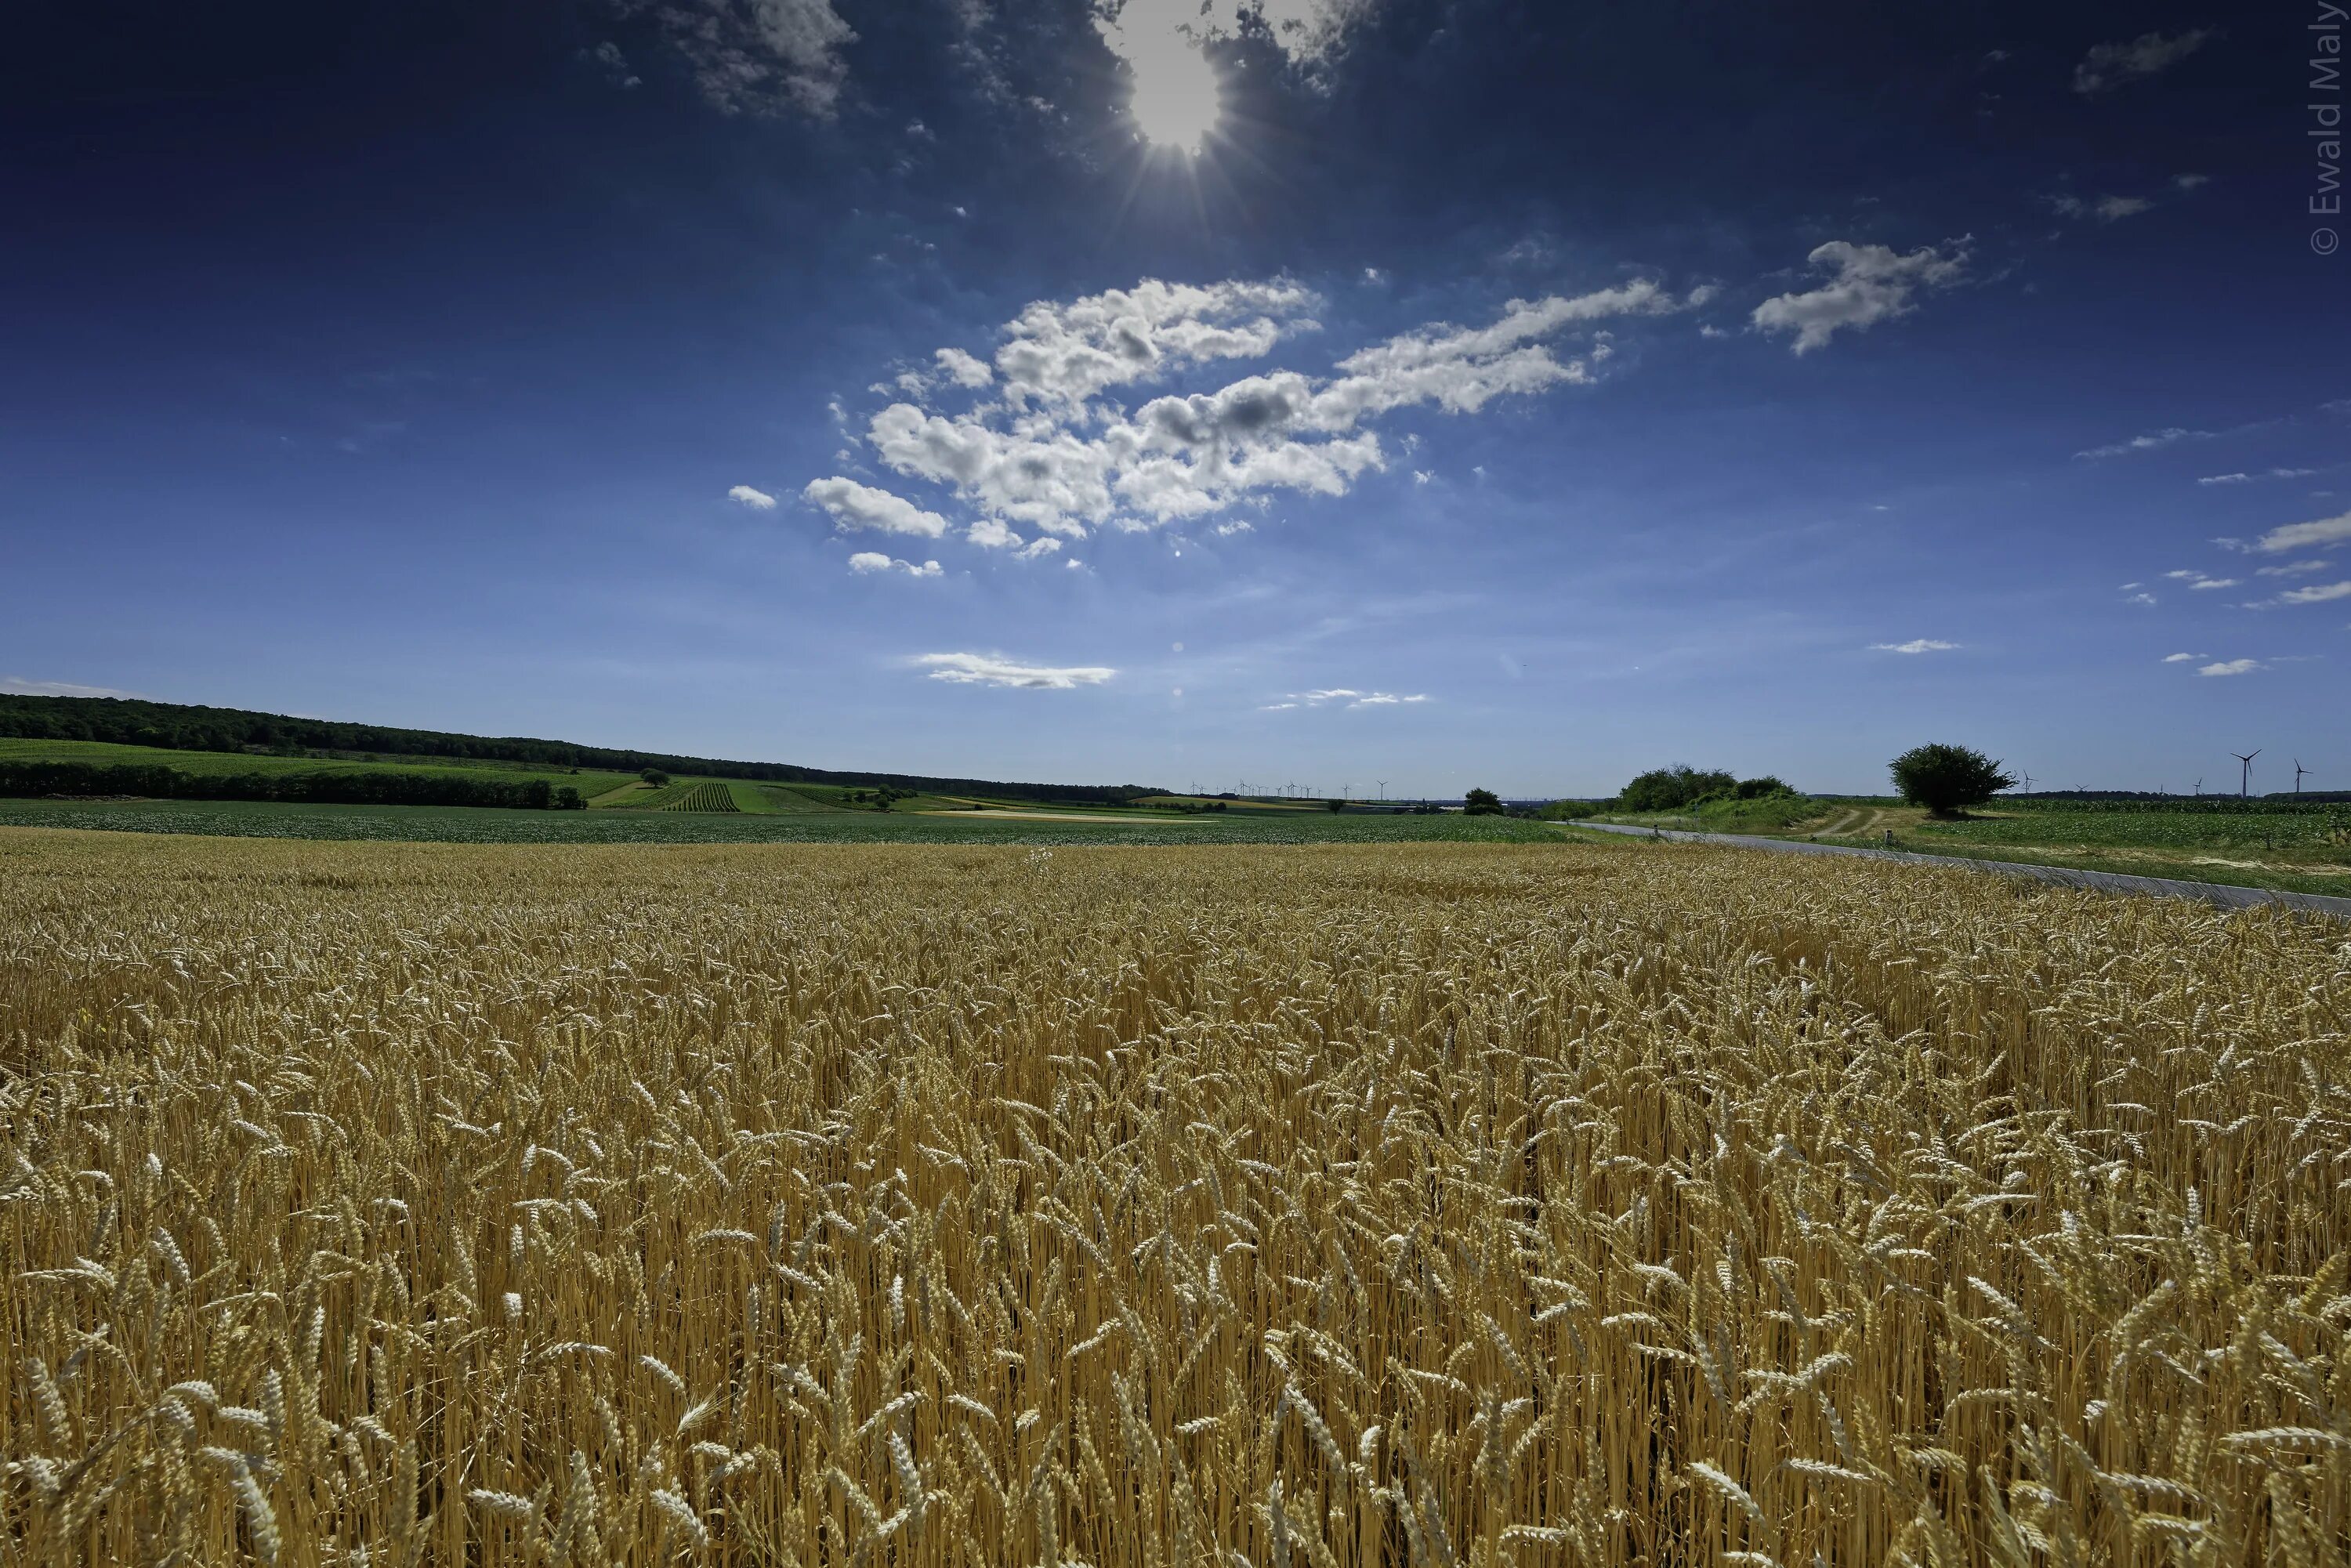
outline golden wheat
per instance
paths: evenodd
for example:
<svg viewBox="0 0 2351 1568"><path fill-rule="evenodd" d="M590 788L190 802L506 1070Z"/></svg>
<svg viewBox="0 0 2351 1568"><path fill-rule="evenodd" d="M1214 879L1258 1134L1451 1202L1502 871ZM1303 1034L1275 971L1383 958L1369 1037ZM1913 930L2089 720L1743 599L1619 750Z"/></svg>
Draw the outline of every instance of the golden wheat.
<svg viewBox="0 0 2351 1568"><path fill-rule="evenodd" d="M1959 873L1684 848L541 849L266 843L24 833L0 840L0 1265L5 1272L0 1556L25 1563L1060 1564L1163 1568L1611 1563L2314 1563L2351 1555L2351 932L2317 921L2038 889Z"/></svg>

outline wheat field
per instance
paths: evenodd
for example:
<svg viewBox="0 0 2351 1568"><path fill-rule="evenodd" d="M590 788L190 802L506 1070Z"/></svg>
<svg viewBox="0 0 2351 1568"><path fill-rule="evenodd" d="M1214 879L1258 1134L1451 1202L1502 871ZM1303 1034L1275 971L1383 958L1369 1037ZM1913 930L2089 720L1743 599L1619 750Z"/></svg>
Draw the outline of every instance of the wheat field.
<svg viewBox="0 0 2351 1568"><path fill-rule="evenodd" d="M2335 924L2034 888L1969 873L1655 846L1108 849L330 845L20 831L0 836L0 1558L24 1563L866 1564L1249 1568L1600 1563L2313 1564L2351 1557L2351 931Z"/></svg>

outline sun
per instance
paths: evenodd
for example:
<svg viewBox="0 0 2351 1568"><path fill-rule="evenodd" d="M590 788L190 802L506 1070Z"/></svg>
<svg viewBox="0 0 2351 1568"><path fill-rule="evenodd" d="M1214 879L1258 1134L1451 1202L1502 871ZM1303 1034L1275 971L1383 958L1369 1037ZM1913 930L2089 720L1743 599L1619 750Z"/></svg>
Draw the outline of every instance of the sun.
<svg viewBox="0 0 2351 1568"><path fill-rule="evenodd" d="M1131 62L1134 82L1129 110L1143 134L1155 145L1196 155L1221 116L1221 90L1214 68L1197 48L1172 39L1161 47L1137 53Z"/></svg>

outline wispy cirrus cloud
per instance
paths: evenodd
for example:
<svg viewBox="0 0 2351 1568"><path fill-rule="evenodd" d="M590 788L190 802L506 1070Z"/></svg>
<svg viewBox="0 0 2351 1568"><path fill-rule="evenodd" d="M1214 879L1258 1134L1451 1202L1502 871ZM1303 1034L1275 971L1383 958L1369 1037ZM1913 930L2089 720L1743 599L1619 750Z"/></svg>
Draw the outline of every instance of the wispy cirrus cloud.
<svg viewBox="0 0 2351 1568"><path fill-rule="evenodd" d="M1302 692L1287 694L1284 700L1262 706L1261 711L1278 711L1291 708L1333 706L1353 709L1423 704L1433 700L1426 694L1395 694L1384 691L1346 688L1322 688Z"/></svg>
<svg viewBox="0 0 2351 1568"><path fill-rule="evenodd" d="M1933 653L1958 650L1961 645L1954 642L1925 638L1917 638L1901 643L1885 643L1871 644L1871 651L1879 651L1907 655L1917 655Z"/></svg>
<svg viewBox="0 0 2351 1568"><path fill-rule="evenodd" d="M2265 531L2249 546L2235 540L2218 541L2229 548L2268 553L2283 553L2304 549L2326 549L2351 541L2351 512L2334 517L2283 526Z"/></svg>
<svg viewBox="0 0 2351 1568"><path fill-rule="evenodd" d="M2181 652L2166 655L2161 662L2168 664L2191 663L2199 660L2210 659L2211 655L2208 653L2191 653Z"/></svg>
<svg viewBox="0 0 2351 1568"><path fill-rule="evenodd" d="M1750 319L1760 331L1795 333L1792 350L1799 356L1825 346L1839 329L1865 330L1879 321L1911 313L1913 296L1922 288L1949 287L1963 279L1970 255L1970 238L1964 235L1939 247L1927 246L1901 255L1886 246L1834 241L1817 246L1806 258L1814 270L1832 272L1830 280L1813 289L1779 295L1756 307Z"/></svg>
<svg viewBox="0 0 2351 1568"><path fill-rule="evenodd" d="M2084 96L2098 96L2129 81L2153 77L2197 51L2218 34L2213 28L2194 28L2168 37L2153 31L2128 41L2095 44L2076 67L2073 80L2073 90Z"/></svg>
<svg viewBox="0 0 2351 1568"><path fill-rule="evenodd" d="M1116 670L1104 666L1050 666L1024 663L1001 654L958 652L917 655L913 663L928 670L931 679L955 684L1027 689L1065 690L1102 684L1115 677Z"/></svg>
<svg viewBox="0 0 2351 1568"><path fill-rule="evenodd" d="M2308 476L2318 472L2314 468L2276 466L2257 474L2241 471L2199 477L2197 483L2200 486L2211 486L2238 485L2271 480L2289 479Z"/></svg>
<svg viewBox="0 0 2351 1568"><path fill-rule="evenodd" d="M2179 427L2169 427L2147 433L2125 440L2076 452L2074 455L2077 460L2099 460L2159 450L2183 442L2210 439L2219 433Z"/></svg>
<svg viewBox="0 0 2351 1568"><path fill-rule="evenodd" d="M118 689L57 682L35 681L10 675L0 675L0 693L21 695L108 698L135 698L137 694Z"/></svg>
<svg viewBox="0 0 2351 1568"><path fill-rule="evenodd" d="M845 50L858 37L828 0L610 0L611 8L623 18L648 16L664 42L679 57L706 101L724 114L770 115L795 113L820 120L833 120L848 73Z"/></svg>
<svg viewBox="0 0 2351 1568"><path fill-rule="evenodd" d="M2199 676L2211 677L2238 676L2258 672L2267 667L2262 661L2247 657L2203 664L2197 672Z"/></svg>
<svg viewBox="0 0 2351 1568"><path fill-rule="evenodd" d="M2215 591L2239 586L2241 580L2233 578L2214 578L2198 570L2189 569L2169 571L2165 574L2167 579L2182 582L2189 589L2195 591Z"/></svg>

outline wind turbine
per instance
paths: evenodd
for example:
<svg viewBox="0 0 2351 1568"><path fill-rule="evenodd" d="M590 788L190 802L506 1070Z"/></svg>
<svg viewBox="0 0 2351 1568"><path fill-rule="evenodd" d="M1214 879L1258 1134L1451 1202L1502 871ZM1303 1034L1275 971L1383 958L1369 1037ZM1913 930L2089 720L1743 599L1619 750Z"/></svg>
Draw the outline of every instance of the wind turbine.
<svg viewBox="0 0 2351 1568"><path fill-rule="evenodd" d="M1384 800L1384 779L1376 781L1379 791L1379 798L1383 802Z"/></svg>
<svg viewBox="0 0 2351 1568"><path fill-rule="evenodd" d="M2032 777L2028 770L2022 770L2022 777L2023 792L2028 794L2032 792Z"/></svg>
<svg viewBox="0 0 2351 1568"><path fill-rule="evenodd" d="M2201 778L2199 777L2197 780L2194 787L2194 793L2197 797L2200 797L2201 793Z"/></svg>
<svg viewBox="0 0 2351 1568"><path fill-rule="evenodd" d="M2294 761L2294 773L2295 779L2294 792L2298 795L2302 792L2301 780L2307 771L2299 762L2297 758Z"/></svg>
<svg viewBox="0 0 2351 1568"><path fill-rule="evenodd" d="M2254 753L2247 754L2229 753L2233 757L2238 758L2242 765L2241 779L2241 799L2249 798L2250 762L2262 752L2260 747Z"/></svg>

